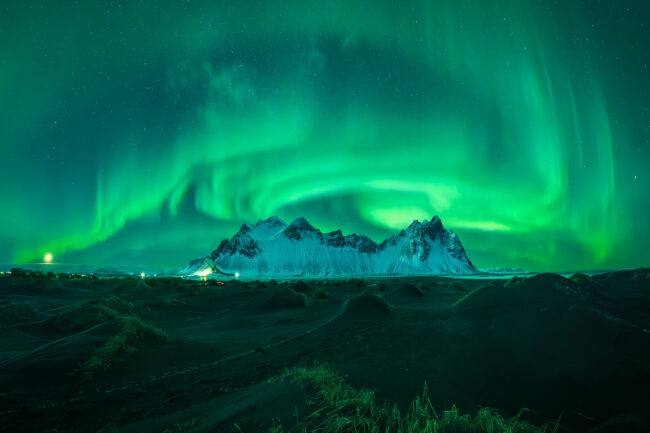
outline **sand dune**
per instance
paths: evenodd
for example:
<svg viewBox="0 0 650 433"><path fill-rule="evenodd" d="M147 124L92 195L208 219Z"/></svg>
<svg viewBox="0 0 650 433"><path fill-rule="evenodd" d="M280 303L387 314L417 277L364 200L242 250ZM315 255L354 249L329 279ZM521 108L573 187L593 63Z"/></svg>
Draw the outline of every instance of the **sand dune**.
<svg viewBox="0 0 650 433"><path fill-rule="evenodd" d="M515 417L523 406L530 409L521 416L537 426L560 418L565 431L646 431L650 426L650 349L650 274L645 269L594 276L578 275L568 279L551 273L509 280L455 279L434 277L331 280L203 281L163 278L90 278L36 274L0 277L0 287L5 295L0 306L2 349L0 353L0 431L44 431L99 432L116 427L120 432L203 431L233 431L268 432L274 421L289 429L317 410L333 411L326 401L314 397L312 379L274 381L286 368L329 366L356 392L372 391L374 408L395 404L404 416L426 381L430 403L441 411L456 406L460 412L478 416L480 407L495 407L504 418ZM383 419L378 408L373 422Z"/></svg>

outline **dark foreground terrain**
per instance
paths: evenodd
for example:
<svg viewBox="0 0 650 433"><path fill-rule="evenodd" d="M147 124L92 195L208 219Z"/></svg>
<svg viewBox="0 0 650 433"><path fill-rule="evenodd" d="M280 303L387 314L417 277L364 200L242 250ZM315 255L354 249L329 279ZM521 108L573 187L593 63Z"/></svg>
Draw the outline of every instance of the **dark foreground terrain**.
<svg viewBox="0 0 650 433"><path fill-rule="evenodd" d="M0 432L207 432L372 431L374 425L384 431L538 431L619 432L650 431L650 270L635 270L589 277L578 274L569 279L551 273L509 280L471 280L435 278L242 282L194 281L158 278L95 279L37 275L0 276Z"/></svg>

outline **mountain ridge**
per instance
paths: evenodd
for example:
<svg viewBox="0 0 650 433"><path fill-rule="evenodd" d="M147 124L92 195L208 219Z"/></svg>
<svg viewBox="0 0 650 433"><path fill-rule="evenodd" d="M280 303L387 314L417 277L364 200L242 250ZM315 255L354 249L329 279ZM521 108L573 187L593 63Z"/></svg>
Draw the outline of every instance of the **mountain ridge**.
<svg viewBox="0 0 650 433"><path fill-rule="evenodd" d="M417 275L470 274L478 272L469 259L457 235L450 230L445 229L439 217L435 216L429 221L414 220L408 227L378 244L366 236L353 233L346 236L339 230L323 233L301 216L288 224L275 215L254 224L243 223L240 229L229 239L224 239L215 250L194 260L176 272L181 275L197 275L212 272L253 276L317 276L372 275Z"/></svg>

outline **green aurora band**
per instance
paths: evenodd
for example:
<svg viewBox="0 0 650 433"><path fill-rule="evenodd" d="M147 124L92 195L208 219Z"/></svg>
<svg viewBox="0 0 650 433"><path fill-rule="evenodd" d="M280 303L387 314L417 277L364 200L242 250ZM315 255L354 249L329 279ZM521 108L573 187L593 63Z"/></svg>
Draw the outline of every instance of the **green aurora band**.
<svg viewBox="0 0 650 433"><path fill-rule="evenodd" d="M558 5L540 1L474 0L343 2L277 0L264 2L169 2L165 5L95 2L55 8L47 2L7 6L0 31L4 56L0 68L2 145L0 149L3 210L0 216L0 261L17 263L38 261L50 250L58 260L91 263L178 265L213 248L243 222L278 215L288 220L303 215L322 230L366 233L377 241L417 220L439 215L446 227L456 231L477 266L519 266L534 270L574 270L648 265L650 134L650 57L642 42L632 45L650 14L626 4L593 6L590 1Z"/></svg>

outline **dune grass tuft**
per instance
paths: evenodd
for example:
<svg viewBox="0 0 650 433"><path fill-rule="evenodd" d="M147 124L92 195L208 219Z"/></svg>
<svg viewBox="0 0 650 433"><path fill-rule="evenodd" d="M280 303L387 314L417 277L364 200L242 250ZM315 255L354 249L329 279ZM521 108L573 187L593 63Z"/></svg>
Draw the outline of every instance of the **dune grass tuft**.
<svg viewBox="0 0 650 433"><path fill-rule="evenodd" d="M55 319L55 326L61 329L72 331L79 331L90 328L99 324L118 319L121 315L116 311L108 306L102 305L85 304L68 308L58 313Z"/></svg>
<svg viewBox="0 0 650 433"><path fill-rule="evenodd" d="M168 337L164 331L150 324L144 322L139 318L135 316L124 316L122 320L122 324L119 332L103 345L93 352L90 358L81 365L81 373L88 379L92 379L103 373L120 360L130 351L134 350L134 346L138 343L147 340L165 341Z"/></svg>
<svg viewBox="0 0 650 433"><path fill-rule="evenodd" d="M542 427L534 426L520 419L523 409L515 418L507 419L492 409L483 408L476 414L461 414L455 406L448 410L440 412L435 411L429 397L426 382L422 396L415 397L407 411L403 414L396 406L378 405L374 392L366 389L356 390L326 365L313 368L294 368L283 372L279 377L271 380L307 382L316 394L318 408L301 421L297 421L296 426L286 430L283 425L274 423L271 433L295 432L306 433L316 432L323 433L377 433L381 432L408 433L554 433L558 427L558 423L549 423Z"/></svg>

